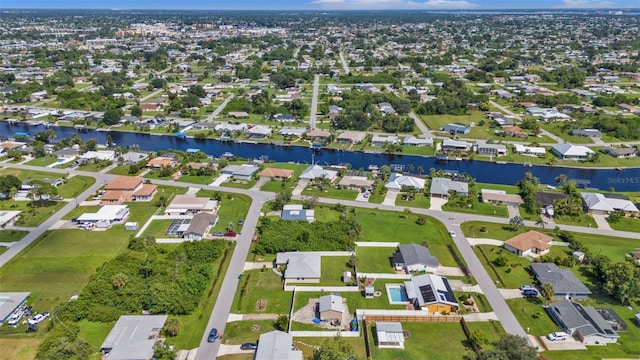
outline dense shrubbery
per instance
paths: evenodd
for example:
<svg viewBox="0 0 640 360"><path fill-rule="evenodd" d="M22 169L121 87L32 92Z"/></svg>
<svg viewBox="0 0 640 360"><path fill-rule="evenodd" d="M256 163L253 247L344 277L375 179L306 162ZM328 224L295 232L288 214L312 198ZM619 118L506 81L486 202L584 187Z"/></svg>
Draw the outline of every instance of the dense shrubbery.
<svg viewBox="0 0 640 360"><path fill-rule="evenodd" d="M264 218L262 218L258 230L260 239L254 250L257 254L274 253L288 251L339 251L350 250L354 248L354 242L358 237L361 230L360 226L354 218L344 218L343 220L334 222L318 222L310 223L299 221L287 221L277 220L275 221Z"/></svg>
<svg viewBox="0 0 640 360"><path fill-rule="evenodd" d="M100 267L85 288L81 292L78 300L65 305L57 315L64 320L78 321L86 318L91 321L114 321L121 315L128 313L140 313L143 309L155 314L173 314L177 315L188 314L196 308L203 293L212 280L213 274L211 264L223 253L224 243L205 241L183 243L173 250L169 250L156 246L154 241L146 239L132 239L128 250Z"/></svg>

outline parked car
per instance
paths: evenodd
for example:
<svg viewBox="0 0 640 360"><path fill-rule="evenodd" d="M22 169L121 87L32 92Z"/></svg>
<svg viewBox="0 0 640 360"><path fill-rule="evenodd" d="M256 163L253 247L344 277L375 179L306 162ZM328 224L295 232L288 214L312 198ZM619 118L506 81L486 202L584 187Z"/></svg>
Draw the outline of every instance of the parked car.
<svg viewBox="0 0 640 360"><path fill-rule="evenodd" d="M563 332L555 332L547 335L547 339L551 341L562 341L567 339L568 335L567 333Z"/></svg>
<svg viewBox="0 0 640 360"><path fill-rule="evenodd" d="M212 235L215 236L223 236L224 234L223 232L217 231L215 232L213 232Z"/></svg>
<svg viewBox="0 0 640 360"><path fill-rule="evenodd" d="M209 334L208 338L208 342L212 343L213 341L214 343L218 335L218 332L216 328L212 328Z"/></svg>
<svg viewBox="0 0 640 360"><path fill-rule="evenodd" d="M51 200L58 201L64 200L64 197L57 195L56 196L52 196L51 199Z"/></svg>
<svg viewBox="0 0 640 360"><path fill-rule="evenodd" d="M539 294L537 290L533 289L527 289L522 291L522 295L525 297L537 297Z"/></svg>
<svg viewBox="0 0 640 360"><path fill-rule="evenodd" d="M448 232L451 237L455 237L456 235L454 231L450 231Z"/></svg>
<svg viewBox="0 0 640 360"><path fill-rule="evenodd" d="M37 324L43 321L48 318L50 314L48 312L44 312L46 313L38 314L34 316L28 320L28 323L32 325L35 324Z"/></svg>
<svg viewBox="0 0 640 360"><path fill-rule="evenodd" d="M239 225L237 226L242 226L244 224L244 220L243 219L239 219L237 223Z"/></svg>
<svg viewBox="0 0 640 360"><path fill-rule="evenodd" d="M240 348L242 350L253 350L257 349L257 344L255 343L243 343Z"/></svg>
<svg viewBox="0 0 640 360"><path fill-rule="evenodd" d="M523 285L519 288L522 292L523 291L531 289L535 290L535 287L534 287L530 285Z"/></svg>

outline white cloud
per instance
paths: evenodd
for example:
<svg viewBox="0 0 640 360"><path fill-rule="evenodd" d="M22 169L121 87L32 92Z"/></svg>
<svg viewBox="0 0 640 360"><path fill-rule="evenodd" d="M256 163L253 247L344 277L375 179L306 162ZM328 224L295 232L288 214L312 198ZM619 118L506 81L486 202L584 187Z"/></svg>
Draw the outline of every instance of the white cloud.
<svg viewBox="0 0 640 360"><path fill-rule="evenodd" d="M417 0L313 0L310 4L318 5L326 9L377 9L441 9L468 9L477 7L477 4L464 0L427 0L423 1Z"/></svg>
<svg viewBox="0 0 640 360"><path fill-rule="evenodd" d="M558 7L565 8L609 8L617 6L614 2L605 0L562 0L562 4Z"/></svg>

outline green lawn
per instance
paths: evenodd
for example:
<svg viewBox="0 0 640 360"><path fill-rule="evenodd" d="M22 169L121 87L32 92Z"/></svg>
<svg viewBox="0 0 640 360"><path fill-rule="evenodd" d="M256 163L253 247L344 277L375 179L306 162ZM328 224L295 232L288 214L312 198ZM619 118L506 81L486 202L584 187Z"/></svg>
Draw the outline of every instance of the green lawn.
<svg viewBox="0 0 640 360"><path fill-rule="evenodd" d="M375 291L382 291L382 296L370 299L365 298L363 292L341 292L340 295L346 299L349 312L355 312L355 309L383 309L404 310L406 305L393 305L389 304L389 300L386 294L386 284L401 284L402 280L384 279L376 279L373 284ZM330 294L332 292L296 292L295 298L294 311L297 311L309 303L309 299L314 298L318 298L324 295Z"/></svg>
<svg viewBox="0 0 640 360"><path fill-rule="evenodd" d="M234 228L236 232L241 231L241 227L237 225L238 220L246 218L251 202L251 198L245 195L224 193L221 201L219 210L217 214L219 218L216 226L212 227L211 232L220 231L225 232L229 222L233 223ZM199 191L198 196L201 196Z"/></svg>
<svg viewBox="0 0 640 360"><path fill-rule="evenodd" d="M356 252L358 260L358 272L371 273L395 273L391 260L393 255L397 250L396 248L388 247L357 247Z"/></svg>
<svg viewBox="0 0 640 360"><path fill-rule="evenodd" d="M248 180L238 179L229 179L229 180L221 184L221 186L226 187L244 189L249 189L254 186L257 182L257 180L255 179Z"/></svg>
<svg viewBox="0 0 640 360"><path fill-rule="evenodd" d="M447 204L442 206L442 210L446 211L477 214L483 215L487 215L506 218L508 217L508 210L506 206L496 205L485 203L480 202L476 202L475 208L464 208L451 206Z"/></svg>
<svg viewBox="0 0 640 360"><path fill-rule="evenodd" d="M373 189L370 195L369 200L370 203L375 203L380 204L384 201L387 191L387 190L384 186L384 181L378 181L376 185L375 189Z"/></svg>
<svg viewBox="0 0 640 360"><path fill-rule="evenodd" d="M66 302L73 295L78 294L98 267L126 247L128 236L121 227L102 232L90 232L91 236L87 236L88 232L76 230L58 230L46 232L42 236L0 269L0 291L30 291L32 304L37 311L50 311L54 306Z"/></svg>
<svg viewBox="0 0 640 360"><path fill-rule="evenodd" d="M261 189L263 191L276 192L281 192L285 190L293 190L295 187L297 182L300 175L309 165L304 164L286 163L267 163L264 168L276 168L289 169L295 171L292 177L284 182L280 180L275 180L269 181L262 186Z"/></svg>
<svg viewBox="0 0 640 360"><path fill-rule="evenodd" d="M82 171L94 172L98 172L104 169L107 166L101 166L98 164L91 162L78 166L77 170ZM66 164L70 164L72 163L68 163Z"/></svg>
<svg viewBox="0 0 640 360"><path fill-rule="evenodd" d="M309 185L302 191L302 195L311 196L339 199L342 200L355 200L358 194L356 190L343 189L339 189L331 186L325 191L321 191L314 186L313 185Z"/></svg>
<svg viewBox="0 0 640 360"><path fill-rule="evenodd" d="M405 196L402 194L396 197L395 206L409 207L421 208L430 209L430 196L427 195L426 197L424 193L417 193L414 200L410 201L404 200Z"/></svg>
<svg viewBox="0 0 640 360"><path fill-rule="evenodd" d="M173 220L167 219L163 219L161 220L153 220L145 230L142 235L143 237L148 236L153 236L156 238L167 238L172 236L166 235L166 231Z"/></svg>
<svg viewBox="0 0 640 360"><path fill-rule="evenodd" d="M0 238L2 242L13 242L18 241L28 234L28 232L26 231L12 230L0 230ZM5 250L7 248L1 247Z"/></svg>
<svg viewBox="0 0 640 360"><path fill-rule="evenodd" d="M57 161L57 157L48 155L43 157L33 159L24 164L29 165L36 166L45 167L48 165L52 164Z"/></svg>
<svg viewBox="0 0 640 360"><path fill-rule="evenodd" d="M111 330L115 322L91 322L85 319L78 322L80 328L79 337L81 338L95 348L99 349Z"/></svg>
<svg viewBox="0 0 640 360"><path fill-rule="evenodd" d="M77 206L68 213L62 218L65 220L71 220L83 214L84 213L93 213L97 212L100 208L100 206Z"/></svg>
<svg viewBox="0 0 640 360"><path fill-rule="evenodd" d="M228 323L225 329L223 342L226 344L233 344L237 345L248 342L257 343L261 334L269 332L276 329L273 326L274 321L270 320L248 320L246 321L237 321L230 323Z"/></svg>
<svg viewBox="0 0 640 360"><path fill-rule="evenodd" d="M350 284L345 284L342 280L343 271L349 271L354 272L350 265L350 257L332 256L321 256L321 277L319 285L334 286L344 286Z"/></svg>
<svg viewBox="0 0 640 360"><path fill-rule="evenodd" d="M543 336L555 331L559 331L557 326L548 314L543 307L543 299L539 298L527 298L511 299L506 301L509 307L524 329L525 331L529 330L528 333L534 335Z"/></svg>
<svg viewBox="0 0 640 360"><path fill-rule="evenodd" d="M518 288L524 284L529 284L534 280L528 271L530 263L524 258L498 247L490 245L475 245L474 251L489 274L498 287L505 288L514 289ZM507 265L503 267L497 267L493 261L500 256L505 256L508 260Z"/></svg>
<svg viewBox="0 0 640 360"><path fill-rule="evenodd" d="M31 180L49 178L59 178L63 175L56 173L52 173L44 171L38 171L22 169L12 168L5 168L0 170L0 175L13 175L24 181L27 180Z"/></svg>
<svg viewBox="0 0 640 360"><path fill-rule="evenodd" d="M293 293L284 291L282 279L269 268L263 270L257 270L245 271L242 280L239 281L238 291L235 296L231 311L234 313L263 313L288 314L290 310ZM256 308L257 301L261 299L267 300L266 308L262 311L258 311Z"/></svg>
<svg viewBox="0 0 640 360"><path fill-rule="evenodd" d="M558 224L572 225L579 226L596 228L597 225L593 217L587 214L582 214L576 217L562 216L558 215L554 216L554 221Z"/></svg>
<svg viewBox="0 0 640 360"><path fill-rule="evenodd" d="M636 218L621 218L621 219L615 222L611 223L612 222L609 223L611 227L615 230L627 231L636 232L640 232L640 219Z"/></svg>
<svg viewBox="0 0 640 360"><path fill-rule="evenodd" d="M462 358L464 354L473 354L472 350L462 329L461 324L457 323L441 323L437 324L429 323L402 323L403 330L409 332L410 336L405 339L405 349L380 349L376 346L375 333L375 324L370 324L369 331L370 348L373 359L380 360L417 359L444 360L457 360Z"/></svg>
<svg viewBox="0 0 640 360"><path fill-rule="evenodd" d="M65 184L58 186L58 195L62 196L66 198L76 197L85 190L95 183L95 179L91 177L85 176L73 176L67 180Z"/></svg>
<svg viewBox="0 0 640 360"><path fill-rule="evenodd" d="M16 201L15 203L11 200L5 200L0 202L0 210L18 211L22 211L19 218L15 224L16 226L35 227L39 225L61 208L66 205L66 202L60 201L43 201L44 206L40 208L40 202L38 201L32 203L28 201Z"/></svg>
<svg viewBox="0 0 640 360"><path fill-rule="evenodd" d="M190 175L186 174L188 175L182 175L178 180L178 181L183 182L197 184L206 185L210 184L214 181L215 177L215 176L212 175L208 176L198 176Z"/></svg>
<svg viewBox="0 0 640 360"><path fill-rule="evenodd" d="M475 187L480 192L481 189L485 189L500 190L504 191L508 194L518 194L520 189L516 186L506 185L493 184L485 183L476 183Z"/></svg>
<svg viewBox="0 0 640 360"><path fill-rule="evenodd" d="M129 171L129 165L120 165L122 166L117 166L108 172L109 174L127 176L133 176L138 175L144 170L146 169L142 168L140 169L134 174L130 174Z"/></svg>

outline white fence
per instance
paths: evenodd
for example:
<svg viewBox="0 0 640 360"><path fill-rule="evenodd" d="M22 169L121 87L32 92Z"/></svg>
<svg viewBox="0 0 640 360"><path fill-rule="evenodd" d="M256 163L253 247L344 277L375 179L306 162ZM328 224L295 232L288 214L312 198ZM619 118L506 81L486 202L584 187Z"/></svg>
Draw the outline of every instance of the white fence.
<svg viewBox="0 0 640 360"><path fill-rule="evenodd" d="M360 331L291 331L288 333L295 337L334 337L337 335L344 337L360 337Z"/></svg>
<svg viewBox="0 0 640 360"><path fill-rule="evenodd" d="M399 242L355 242L355 244L359 247L383 247L396 248L400 245Z"/></svg>
<svg viewBox="0 0 640 360"><path fill-rule="evenodd" d="M364 277L368 278L381 279L409 279L413 276L410 274L403 274L381 273L360 273L360 272L357 274L359 279Z"/></svg>
<svg viewBox="0 0 640 360"><path fill-rule="evenodd" d="M357 292L361 291L358 286L300 286L284 285L284 291L309 292Z"/></svg>

